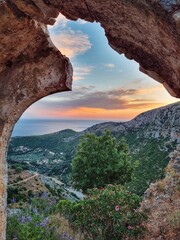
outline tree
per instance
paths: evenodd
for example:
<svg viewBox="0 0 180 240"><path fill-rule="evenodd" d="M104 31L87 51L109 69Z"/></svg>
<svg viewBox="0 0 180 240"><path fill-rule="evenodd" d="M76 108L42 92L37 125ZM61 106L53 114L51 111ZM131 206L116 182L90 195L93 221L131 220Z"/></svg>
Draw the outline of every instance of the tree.
<svg viewBox="0 0 180 240"><path fill-rule="evenodd" d="M136 164L132 162L128 146L124 138L117 142L115 138L111 134L108 130L103 135L98 137L94 134L89 133L82 137L81 141L77 148L75 156L72 162L72 174L73 184L75 188L80 189L84 192L94 187L99 188L106 186L108 184L124 184L132 180L133 174Z"/></svg>

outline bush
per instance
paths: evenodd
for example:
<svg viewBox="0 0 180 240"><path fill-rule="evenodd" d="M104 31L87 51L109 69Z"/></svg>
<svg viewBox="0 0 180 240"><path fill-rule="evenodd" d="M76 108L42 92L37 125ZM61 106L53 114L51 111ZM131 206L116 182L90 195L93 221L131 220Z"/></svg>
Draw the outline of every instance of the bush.
<svg viewBox="0 0 180 240"><path fill-rule="evenodd" d="M16 173L20 173L24 170L23 169L21 166L17 165L14 166Z"/></svg>
<svg viewBox="0 0 180 240"><path fill-rule="evenodd" d="M42 195L36 198L33 198L30 204L26 208L22 208L18 214L15 214L8 217L7 232L7 240L17 239L20 240L63 240L73 240L73 239L65 233L61 234L58 233L57 230L54 225L51 224L51 216L54 212L55 207L56 203L55 199L49 197L47 193L43 193Z"/></svg>
<svg viewBox="0 0 180 240"><path fill-rule="evenodd" d="M25 193L24 195L21 191L21 188L18 186L8 186L8 191L7 189L8 197L7 202L10 203L22 201L25 201L26 199Z"/></svg>
<svg viewBox="0 0 180 240"><path fill-rule="evenodd" d="M28 190L28 197L33 197L34 195L32 190L30 190L32 189Z"/></svg>
<svg viewBox="0 0 180 240"><path fill-rule="evenodd" d="M145 231L145 226L141 223L147 218L144 214L137 211L141 198L137 195L129 192L119 185L112 185L102 189L94 189L89 191L86 199L75 203L67 200L63 200L59 202L57 206L58 212L66 217L69 221L73 228L83 232L85 239L107 240L111 239L115 240L124 239L127 237L134 237L135 239Z"/></svg>

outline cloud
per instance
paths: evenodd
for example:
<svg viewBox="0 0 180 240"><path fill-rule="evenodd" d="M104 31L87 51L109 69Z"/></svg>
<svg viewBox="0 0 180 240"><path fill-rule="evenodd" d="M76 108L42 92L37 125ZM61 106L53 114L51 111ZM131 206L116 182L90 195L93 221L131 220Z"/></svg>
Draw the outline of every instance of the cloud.
<svg viewBox="0 0 180 240"><path fill-rule="evenodd" d="M47 104L51 102L54 103L64 103L64 102L69 100L72 101L75 99L77 99L81 98L85 95L89 94L90 92L94 92L95 88L95 86L93 85L77 85L73 87L73 91L68 92L64 92L53 94L44 98L39 101L41 103L47 103Z"/></svg>
<svg viewBox="0 0 180 240"><path fill-rule="evenodd" d="M114 90L110 90L108 91L108 95L116 97L128 96L137 94L139 90L135 89L116 89Z"/></svg>
<svg viewBox="0 0 180 240"><path fill-rule="evenodd" d="M72 92L64 92L52 95L42 99L36 103L27 111L26 116L29 117L35 116L37 117L58 118L74 118L81 119L79 118L104 119L122 119L127 120L134 117L138 114L144 111L152 109L164 105L164 102L157 101L157 99L153 100L150 96L148 100L145 93L149 89L114 89L103 91L98 91L94 85L78 85L76 84Z"/></svg>
<svg viewBox="0 0 180 240"><path fill-rule="evenodd" d="M77 23L78 21L78 23L83 25L87 23L88 22L82 19L78 19Z"/></svg>
<svg viewBox="0 0 180 240"><path fill-rule="evenodd" d="M92 66L85 66L83 67L73 67L74 71L73 76L74 74L73 80L81 80L83 79L90 74L91 74L92 71L94 67Z"/></svg>
<svg viewBox="0 0 180 240"><path fill-rule="evenodd" d="M64 15L61 14L60 13L56 19L56 22L54 26L55 28L58 24L58 27L60 25L62 27L66 27L68 22L71 21L67 19Z"/></svg>
<svg viewBox="0 0 180 240"><path fill-rule="evenodd" d="M115 65L111 63L107 63L109 64L105 64L105 68L106 67L111 69L115 67Z"/></svg>
<svg viewBox="0 0 180 240"><path fill-rule="evenodd" d="M71 58L75 57L77 55L82 54L91 49L92 45L89 40L89 37L81 31L75 31L71 29L67 29L69 30L63 30L58 33L52 35L51 38L56 47L65 55Z"/></svg>
<svg viewBox="0 0 180 240"><path fill-rule="evenodd" d="M67 93L61 93L57 95L46 98L41 102L46 101L45 107L48 109L52 108L57 110L61 110L85 108L112 110L128 109L136 108L140 109L155 105L155 101L141 98L142 99L138 98L139 90L137 89L114 89L106 91L105 92L96 90L93 85L79 85L74 88L73 92Z"/></svg>
<svg viewBox="0 0 180 240"><path fill-rule="evenodd" d="M122 99L112 98L111 98L108 96L103 95L99 96L92 96L88 95L90 96L85 96L79 99L75 99L72 101L70 101L70 100L63 103L63 108L84 108L82 107L89 108L94 108L110 110L120 109L124 109L126 105L126 101Z"/></svg>

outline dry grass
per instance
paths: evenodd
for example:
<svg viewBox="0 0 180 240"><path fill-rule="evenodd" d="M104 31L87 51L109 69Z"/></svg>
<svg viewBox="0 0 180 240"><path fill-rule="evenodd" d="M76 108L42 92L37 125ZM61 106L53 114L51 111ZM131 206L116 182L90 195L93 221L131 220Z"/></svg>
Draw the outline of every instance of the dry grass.
<svg viewBox="0 0 180 240"><path fill-rule="evenodd" d="M159 181L157 184L156 188L159 193L164 191L165 187L165 181L161 180L163 181Z"/></svg>
<svg viewBox="0 0 180 240"><path fill-rule="evenodd" d="M32 192L33 195L35 195L39 193L46 192L50 193L48 189L39 179L38 176L33 177L26 181L22 182L21 181L29 178L30 177L34 176L34 174L27 171L23 171L19 173L18 173L13 169L11 170L9 170L9 184L13 184L15 185L9 185L12 186L16 187L19 189L20 193L27 197L29 196L29 192ZM19 203L11 204L8 205L11 207L17 207L20 205L18 205ZM17 184L16 183L20 182L21 183Z"/></svg>
<svg viewBox="0 0 180 240"><path fill-rule="evenodd" d="M177 229L179 229L180 231L180 210L178 211L173 212L168 216L167 221L172 228L176 230Z"/></svg>
<svg viewBox="0 0 180 240"><path fill-rule="evenodd" d="M74 230L70 225L68 221L62 216L59 214L55 214L57 215L52 216L50 220L51 224L56 227L58 234L62 234L65 233L69 236L71 236L74 238L72 239L80 240L84 240L83 234Z"/></svg>

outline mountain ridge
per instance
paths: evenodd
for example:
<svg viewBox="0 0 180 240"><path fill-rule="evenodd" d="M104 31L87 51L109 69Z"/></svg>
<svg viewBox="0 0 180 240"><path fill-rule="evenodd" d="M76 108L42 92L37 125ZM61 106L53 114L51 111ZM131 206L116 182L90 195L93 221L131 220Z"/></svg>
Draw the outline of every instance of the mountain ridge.
<svg viewBox="0 0 180 240"><path fill-rule="evenodd" d="M85 133L93 133L101 136L106 129L111 131L114 137L118 139L125 137L129 145L133 160L139 160L139 166L135 173L136 178L132 184L129 184L129 188L137 193L142 194L151 182L163 177L165 168L170 160L169 155L180 141L180 101L163 107L148 111L139 115L133 119L127 122L107 122L97 124L81 132L77 132L69 129L60 131L55 133L37 136L20 137L12 138L10 142L8 153L8 162L12 165L16 163L21 164L29 163L34 166L33 170L38 170L41 174L45 174L49 176L57 176L61 181L70 184L71 163L80 139Z"/></svg>
<svg viewBox="0 0 180 240"><path fill-rule="evenodd" d="M176 130L177 134L176 136L173 128L170 133L169 131L165 131L166 126L167 128L168 122L171 123L171 128L178 126L180 126L180 122L179 118L180 114L180 102L178 102L158 108L147 111L138 115L134 118L133 119L126 122L110 122L100 123L88 128L82 132L89 132L96 131L97 129L102 131L106 128L107 128L113 132L120 132L118 131L126 132L126 130L132 128L137 129L144 126L148 124L152 126L152 123L155 122L156 126L162 127L164 125L163 132L154 133L156 138L161 137L167 137L168 134L172 134L171 135L175 141L177 139L180 143L180 130L179 132L177 128ZM173 116L173 120L169 121L169 117L168 114ZM167 119L164 124L163 124L161 120L166 120L163 118L167 118ZM155 129L153 130L157 130L159 129Z"/></svg>

